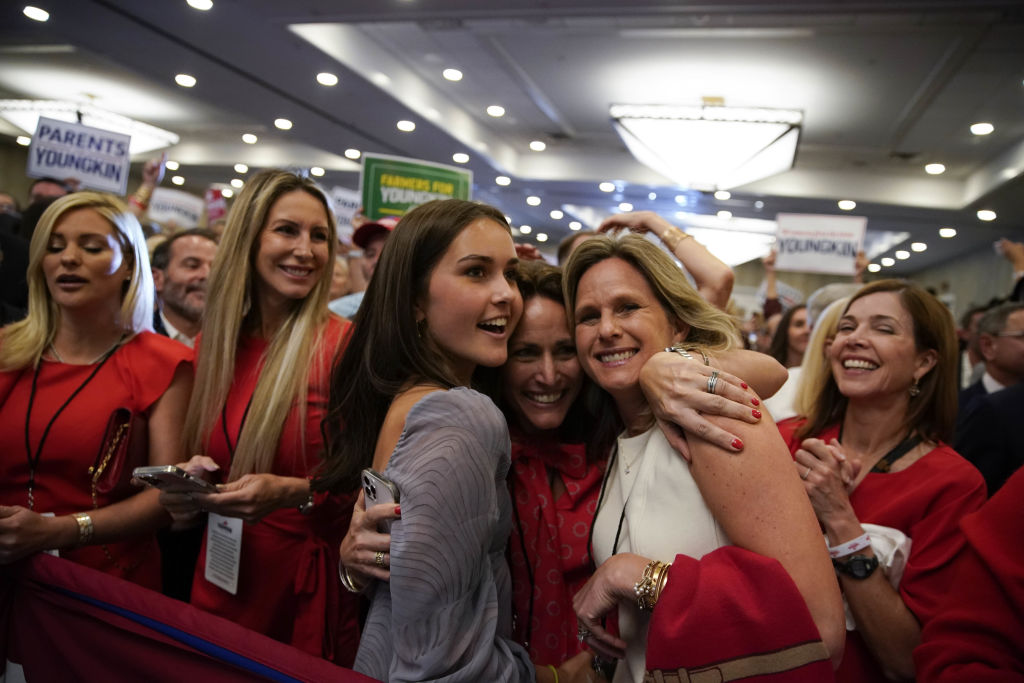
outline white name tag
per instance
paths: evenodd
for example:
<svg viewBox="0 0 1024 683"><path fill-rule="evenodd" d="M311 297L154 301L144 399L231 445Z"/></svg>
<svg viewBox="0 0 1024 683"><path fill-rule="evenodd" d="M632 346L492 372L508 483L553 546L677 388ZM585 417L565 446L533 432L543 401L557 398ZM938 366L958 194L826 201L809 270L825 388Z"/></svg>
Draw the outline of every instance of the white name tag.
<svg viewBox="0 0 1024 683"><path fill-rule="evenodd" d="M243 529L243 522L242 518L225 517L212 512L208 514L207 531L207 548L204 575L206 580L233 595L237 594L238 579Z"/></svg>

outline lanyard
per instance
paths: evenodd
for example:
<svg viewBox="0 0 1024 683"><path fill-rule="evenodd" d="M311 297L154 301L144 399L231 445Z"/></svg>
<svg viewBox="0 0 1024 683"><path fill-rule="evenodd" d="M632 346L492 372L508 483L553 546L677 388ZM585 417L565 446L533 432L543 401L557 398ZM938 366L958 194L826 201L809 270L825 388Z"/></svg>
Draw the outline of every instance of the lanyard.
<svg viewBox="0 0 1024 683"><path fill-rule="evenodd" d="M229 468L233 461L235 450L239 440L250 410L255 391L250 397L243 414L239 427L235 443L233 445L228 432L227 423L226 402L222 408L222 431L229 454Z"/></svg>
<svg viewBox="0 0 1024 683"><path fill-rule="evenodd" d="M41 458L42 451L50 430L58 417L81 391L86 387L116 350L119 346L120 342L106 353L88 376L58 409L46 425L34 454L30 444L30 420L33 407L42 360L38 362L34 370L28 406L26 412L24 437L26 455L29 468L28 493L28 506L30 510L34 510L34 482L36 469Z"/></svg>
<svg viewBox="0 0 1024 683"><path fill-rule="evenodd" d="M922 439L918 434L909 433L907 437L889 451L875 464L871 470L874 473L889 473L893 463L921 443ZM841 426L837 440L841 443L842 437L842 428Z"/></svg>

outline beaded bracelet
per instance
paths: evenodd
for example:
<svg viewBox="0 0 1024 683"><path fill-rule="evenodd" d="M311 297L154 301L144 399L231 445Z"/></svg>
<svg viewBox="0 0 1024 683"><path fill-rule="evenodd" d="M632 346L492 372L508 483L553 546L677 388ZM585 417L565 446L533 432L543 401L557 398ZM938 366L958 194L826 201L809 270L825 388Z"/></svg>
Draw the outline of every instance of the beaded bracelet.
<svg viewBox="0 0 1024 683"><path fill-rule="evenodd" d="M667 580L668 569L672 565L655 560L651 560L645 568L641 580L634 584L634 591L637 598L638 608L642 611L649 611L653 609Z"/></svg>

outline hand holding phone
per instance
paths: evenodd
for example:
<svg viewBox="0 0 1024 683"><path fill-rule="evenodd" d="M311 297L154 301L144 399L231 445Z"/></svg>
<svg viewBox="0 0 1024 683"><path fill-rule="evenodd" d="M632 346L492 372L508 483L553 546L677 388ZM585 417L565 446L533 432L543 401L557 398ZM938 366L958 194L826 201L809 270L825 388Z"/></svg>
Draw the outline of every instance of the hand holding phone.
<svg viewBox="0 0 1024 683"><path fill-rule="evenodd" d="M380 504L396 504L400 502L399 490L396 484L374 470L367 468L362 471L362 482L365 499L366 508ZM383 520L381 524L381 531L389 534L392 520Z"/></svg>
<svg viewBox="0 0 1024 683"><path fill-rule="evenodd" d="M218 493L217 486L199 477L195 476L176 466L146 466L136 468L133 472L133 477L162 491L173 493Z"/></svg>

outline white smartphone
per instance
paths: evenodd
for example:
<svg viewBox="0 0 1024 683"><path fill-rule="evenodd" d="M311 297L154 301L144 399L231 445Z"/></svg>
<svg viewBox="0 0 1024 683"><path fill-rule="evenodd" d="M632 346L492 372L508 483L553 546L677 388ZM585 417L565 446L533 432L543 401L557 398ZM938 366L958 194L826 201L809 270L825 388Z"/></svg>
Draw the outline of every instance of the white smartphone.
<svg viewBox="0 0 1024 683"><path fill-rule="evenodd" d="M192 475L177 466L146 466L133 469L133 477L163 491L178 493L218 493L215 485L201 478Z"/></svg>
<svg viewBox="0 0 1024 683"><path fill-rule="evenodd" d="M365 504L367 509L374 505L381 504L396 504L400 502L399 490L396 484L374 470L367 468L362 471L362 484L365 497ZM381 523L380 532L390 533L391 520L386 520Z"/></svg>

